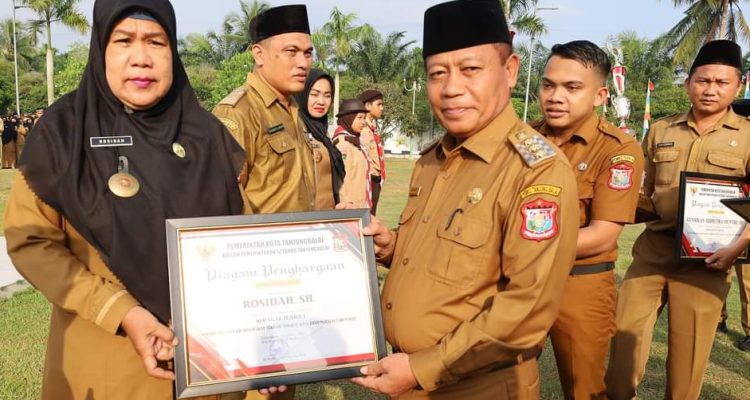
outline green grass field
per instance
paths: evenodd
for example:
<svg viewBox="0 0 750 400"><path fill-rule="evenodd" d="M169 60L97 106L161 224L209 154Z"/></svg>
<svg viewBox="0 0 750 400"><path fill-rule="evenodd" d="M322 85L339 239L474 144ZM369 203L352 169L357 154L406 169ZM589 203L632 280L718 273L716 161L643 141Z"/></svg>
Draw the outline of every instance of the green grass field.
<svg viewBox="0 0 750 400"><path fill-rule="evenodd" d="M46 332L50 307L43 296L31 289L0 302L0 400L34 399L39 397ZM729 295L730 335L717 334L703 388L701 399L750 399L750 353L742 353L733 346L742 336L739 320L739 296L735 282ZM380 217L390 226L394 225L407 197L409 177L414 161L388 159L389 178L384 187L379 213ZM651 350L651 357L647 367L646 377L639 390L639 399L662 399L664 391L666 351L667 347L666 312L658 321ZM384 399L343 381L324 383L299 387L297 398L307 400ZM562 398L551 349L548 345L540 360L540 369L542 385L542 399L557 399ZM630 248L643 226L628 226L620 239L620 257L617 267L617 274L621 277L631 261ZM0 211L3 207L12 175L6 170L0 170Z"/></svg>

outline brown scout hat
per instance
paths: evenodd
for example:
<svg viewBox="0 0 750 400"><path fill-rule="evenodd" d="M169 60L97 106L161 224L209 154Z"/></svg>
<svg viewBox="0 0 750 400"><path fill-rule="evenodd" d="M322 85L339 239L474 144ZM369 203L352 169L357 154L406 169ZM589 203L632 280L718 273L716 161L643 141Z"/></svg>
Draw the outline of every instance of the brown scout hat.
<svg viewBox="0 0 750 400"><path fill-rule="evenodd" d="M367 109L361 100L354 98L356 99L348 99L342 100L340 105L338 114L336 116L337 118L346 115L356 113L367 113Z"/></svg>

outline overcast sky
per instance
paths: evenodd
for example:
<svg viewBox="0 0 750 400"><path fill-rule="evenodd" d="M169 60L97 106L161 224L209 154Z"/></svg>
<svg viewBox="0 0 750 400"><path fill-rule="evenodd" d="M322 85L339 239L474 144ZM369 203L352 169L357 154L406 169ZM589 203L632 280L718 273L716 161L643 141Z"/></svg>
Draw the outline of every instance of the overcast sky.
<svg viewBox="0 0 750 400"><path fill-rule="evenodd" d="M539 7L557 7L559 10L545 10L539 11L549 28L549 33L540 39L548 47L553 44L579 39L587 39L602 44L609 36L625 30L636 31L640 36L651 39L665 32L681 18L684 9L674 9L672 0L540 0ZM298 3L307 4L312 30L322 27L334 6L346 13L355 12L360 23L369 23L382 33L397 31L407 31L407 40L416 40L421 47L423 14L428 7L444 0L310 0L306 1L270 0L271 6ZM194 32L202 33L218 29L226 14L239 10L239 0L172 0L177 16L179 38ZM73 42L88 42L90 38L74 33L58 25L53 27L53 46L64 51ZM0 0L0 18L10 17L12 9L12 0ZM91 19L94 0L82 0L79 7ZM17 15L20 20L31 18L31 14L24 9L18 10ZM750 7L743 5L743 11L749 11ZM529 39L520 37L521 42Z"/></svg>

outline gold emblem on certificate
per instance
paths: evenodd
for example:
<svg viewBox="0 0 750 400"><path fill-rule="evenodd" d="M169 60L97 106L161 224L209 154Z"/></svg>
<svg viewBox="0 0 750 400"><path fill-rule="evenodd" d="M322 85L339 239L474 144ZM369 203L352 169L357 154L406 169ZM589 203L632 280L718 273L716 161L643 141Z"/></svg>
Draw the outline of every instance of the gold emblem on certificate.
<svg viewBox="0 0 750 400"><path fill-rule="evenodd" d="M110 177L108 181L108 187L112 193L119 197L128 198L136 195L140 188L140 183L134 176L129 173L128 160L126 156L118 156L118 172Z"/></svg>
<svg viewBox="0 0 750 400"><path fill-rule="evenodd" d="M740 237L746 226L746 221L727 207L722 201L729 199L746 199L750 190L750 186L744 178L689 172L681 172L680 197L679 201L676 258L681 262L692 261L702 261L718 250L731 244ZM742 261L747 259L747 249L738 260Z"/></svg>

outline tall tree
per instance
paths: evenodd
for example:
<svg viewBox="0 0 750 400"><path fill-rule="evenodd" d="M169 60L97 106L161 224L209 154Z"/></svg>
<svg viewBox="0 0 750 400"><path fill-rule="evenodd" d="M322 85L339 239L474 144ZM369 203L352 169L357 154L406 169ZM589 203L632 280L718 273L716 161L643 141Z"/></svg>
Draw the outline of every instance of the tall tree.
<svg viewBox="0 0 750 400"><path fill-rule="evenodd" d="M88 29L89 25L87 20L83 13L77 7L81 0L22 0L22 3L33 11L36 15L37 19L31 21L34 33L39 34L43 30L46 34L46 67L47 89L47 97L48 105L52 103L55 99L54 88L54 59L52 43L52 35L51 28L53 23L60 23L67 27L82 33L86 33Z"/></svg>
<svg viewBox="0 0 750 400"><path fill-rule="evenodd" d="M405 77L405 65L408 65L410 53L409 49L416 41L403 42L406 32L392 32L384 38L377 32L363 37L353 45L353 51L350 57L350 66L357 75L364 77L373 83L379 83L387 81L397 81Z"/></svg>
<svg viewBox="0 0 750 400"><path fill-rule="evenodd" d="M670 47L674 49L674 58L676 63L682 67L687 68L697 53L700 47L707 42L718 39L726 39L750 45L750 29L740 7L741 0L673 0L674 7L688 5L683 18L671 29L664 35Z"/></svg>
<svg viewBox="0 0 750 400"><path fill-rule="evenodd" d="M224 31L234 36L236 40L244 50L248 48L251 41L249 31L250 23L255 16L271 7L266 1L258 0L253 0L250 2L244 0L240 0L240 13L233 12L226 16L223 23L224 27Z"/></svg>
<svg viewBox="0 0 750 400"><path fill-rule="evenodd" d="M510 26L510 29L519 34L537 37L547 32L547 27L541 18L536 13L539 0L499 0L506 14L506 18ZM506 11L510 8L510 12Z"/></svg>
<svg viewBox="0 0 750 400"><path fill-rule="evenodd" d="M363 32L370 33L374 32L373 28L368 26L364 27L355 25L357 18L356 13L344 13L335 6L330 15L329 21L324 24L320 31L323 41L329 45L331 50L327 53L332 55L332 62L335 73L334 97L336 101L334 105L334 115L338 114L338 104L340 100L339 94L340 90L340 73L342 69L346 64L347 59L352 50L352 43L360 38Z"/></svg>
<svg viewBox="0 0 750 400"><path fill-rule="evenodd" d="M20 21L16 21L16 45L18 52L18 64L20 69L27 70L31 65L32 59L38 54L34 44L35 40L30 31L28 25ZM0 21L0 54L2 58L12 63L14 59L13 26L13 18L7 18Z"/></svg>

